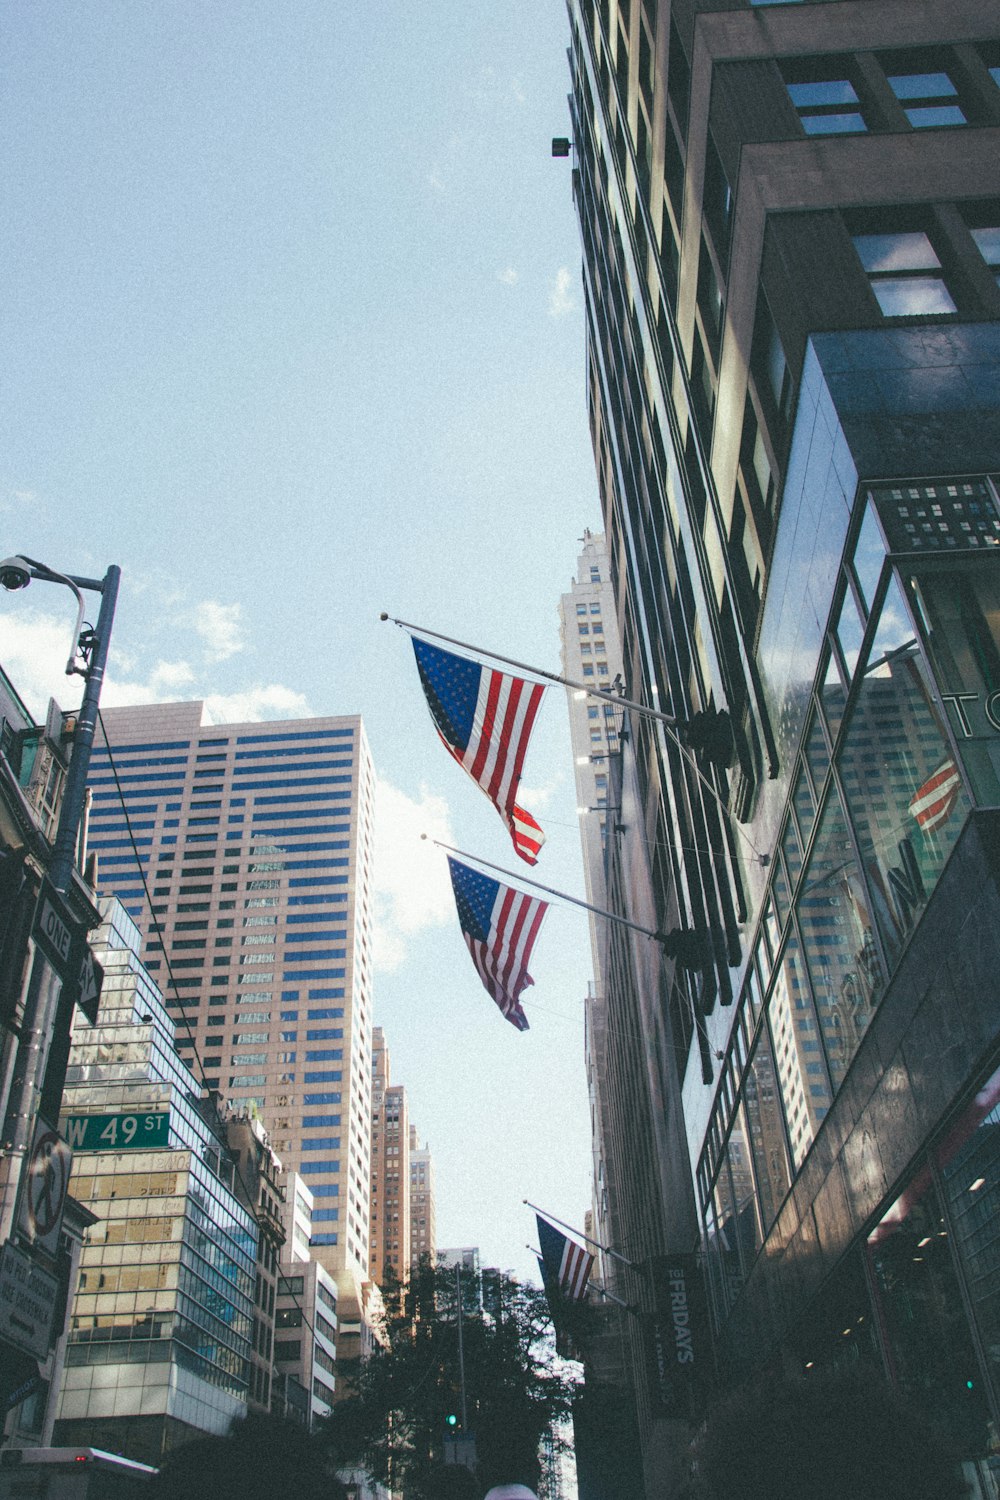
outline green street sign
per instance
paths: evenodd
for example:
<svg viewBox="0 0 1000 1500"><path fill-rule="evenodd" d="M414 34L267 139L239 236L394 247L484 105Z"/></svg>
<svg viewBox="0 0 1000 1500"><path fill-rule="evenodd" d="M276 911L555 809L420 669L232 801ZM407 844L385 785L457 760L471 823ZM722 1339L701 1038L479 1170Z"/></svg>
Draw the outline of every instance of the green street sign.
<svg viewBox="0 0 1000 1500"><path fill-rule="evenodd" d="M64 1116L62 1122L62 1135L74 1151L119 1151L129 1149L153 1150L166 1148L168 1144L169 1111L128 1113L73 1115Z"/></svg>

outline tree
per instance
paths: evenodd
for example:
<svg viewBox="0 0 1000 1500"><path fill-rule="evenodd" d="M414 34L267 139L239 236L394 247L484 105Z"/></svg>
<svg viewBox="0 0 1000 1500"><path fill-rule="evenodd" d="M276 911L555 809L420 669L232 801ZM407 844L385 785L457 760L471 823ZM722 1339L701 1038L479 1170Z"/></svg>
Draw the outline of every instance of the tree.
<svg viewBox="0 0 1000 1500"><path fill-rule="evenodd" d="M444 1460L446 1435L475 1437L478 1481L483 1489L504 1481L537 1482L539 1441L569 1415L577 1382L556 1362L544 1293L504 1272L491 1274L485 1312L469 1272L462 1275L461 1363L455 1270L423 1264L405 1287L389 1284L383 1287L386 1309L386 1342L363 1363L343 1372L354 1392L336 1407L323 1432L338 1465L359 1464L377 1481L405 1491L408 1500L433 1500ZM460 1362L465 1376L464 1428Z"/></svg>

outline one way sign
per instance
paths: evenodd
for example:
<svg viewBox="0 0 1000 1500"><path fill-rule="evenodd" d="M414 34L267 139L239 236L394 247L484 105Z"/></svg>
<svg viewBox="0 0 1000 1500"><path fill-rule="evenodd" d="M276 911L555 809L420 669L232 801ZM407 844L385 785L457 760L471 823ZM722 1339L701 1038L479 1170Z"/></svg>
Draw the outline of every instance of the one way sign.
<svg viewBox="0 0 1000 1500"><path fill-rule="evenodd" d="M95 958L89 946L85 944L82 962L79 971L79 992L77 998L77 1003L91 1024L96 1024L99 1001L102 987L104 970Z"/></svg>

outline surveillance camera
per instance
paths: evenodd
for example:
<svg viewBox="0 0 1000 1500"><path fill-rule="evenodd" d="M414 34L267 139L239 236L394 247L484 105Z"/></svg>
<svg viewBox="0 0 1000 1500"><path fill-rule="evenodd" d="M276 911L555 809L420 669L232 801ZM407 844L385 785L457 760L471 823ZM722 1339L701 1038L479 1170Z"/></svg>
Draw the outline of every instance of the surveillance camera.
<svg viewBox="0 0 1000 1500"><path fill-rule="evenodd" d="M14 591L24 588L30 583L32 575L30 566L25 558L21 556L13 556L0 561L0 584L6 591Z"/></svg>

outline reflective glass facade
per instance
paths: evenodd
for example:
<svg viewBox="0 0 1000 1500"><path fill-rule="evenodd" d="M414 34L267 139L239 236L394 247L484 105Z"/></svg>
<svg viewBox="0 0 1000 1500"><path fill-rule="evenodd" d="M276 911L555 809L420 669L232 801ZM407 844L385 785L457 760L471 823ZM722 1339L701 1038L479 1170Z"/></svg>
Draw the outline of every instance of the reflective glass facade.
<svg viewBox="0 0 1000 1500"><path fill-rule="evenodd" d="M63 1104L63 1130L75 1145L71 1192L97 1216L82 1254L79 1283L73 1306L54 1441L87 1442L154 1463L166 1448L197 1431L222 1432L247 1401L258 1227L233 1192L233 1166L198 1108L200 1089L174 1049L174 1026L159 993L138 959L139 931L116 900L104 900L105 921L94 949L106 971L97 1022L92 1028L77 1012ZM166 1113L167 1148L143 1147L143 1136ZM87 1120L100 1117L86 1136Z"/></svg>
<svg viewBox="0 0 1000 1500"><path fill-rule="evenodd" d="M759 8L739 0L570 0L574 195L583 246L589 416L629 695L677 722L627 718L617 778L624 813L606 840L607 891L624 913L668 935L656 963L619 934L607 937L607 1056L628 1058L649 1118L626 1142L603 1123L609 1221L635 1257L698 1253L709 1296L713 1369L724 1382L781 1369L795 1350L805 1371L844 1357L872 1365L917 1401L964 1369L973 1395L938 1404L982 1494L994 1496L1000 1398L990 1353L992 1304L1000 1286L977 1216L990 1176L950 1209L939 1145L1000 1062L998 857L1000 853L1000 302L996 273L1000 37L994 7L863 1ZM657 1423L680 1412L626 1322L642 1447L655 1465ZM874 1259L868 1237L929 1160L931 1180L909 1239L886 1237ZM627 1299L655 1316L654 1291L621 1271ZM724 712L733 733L710 744L693 732ZM608 1120L641 1120L626 1093L608 1098ZM960 1247L959 1207L975 1252ZM648 1493L668 1486L650 1471Z"/></svg>

